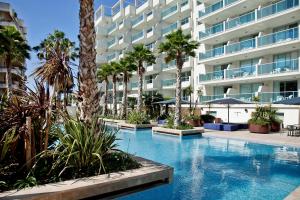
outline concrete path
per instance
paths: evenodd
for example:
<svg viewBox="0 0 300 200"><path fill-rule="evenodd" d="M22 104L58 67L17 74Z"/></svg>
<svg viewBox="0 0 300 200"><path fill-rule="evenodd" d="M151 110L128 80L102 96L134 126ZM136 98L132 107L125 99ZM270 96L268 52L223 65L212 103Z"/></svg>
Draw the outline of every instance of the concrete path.
<svg viewBox="0 0 300 200"><path fill-rule="evenodd" d="M214 137L220 137L224 138L235 139L244 140L257 143L275 145L296 147L300 148L300 137L297 137L287 136L287 132L286 130L282 131L279 133L261 134L251 133L247 130L234 131L230 132L226 131L218 131L205 129L204 133L202 134L203 136Z"/></svg>

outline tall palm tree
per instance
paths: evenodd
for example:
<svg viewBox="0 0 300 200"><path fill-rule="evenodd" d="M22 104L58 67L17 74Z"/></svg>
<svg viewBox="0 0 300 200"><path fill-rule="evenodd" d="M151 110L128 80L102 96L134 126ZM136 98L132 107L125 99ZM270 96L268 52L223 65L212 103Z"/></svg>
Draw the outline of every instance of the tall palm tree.
<svg viewBox="0 0 300 200"><path fill-rule="evenodd" d="M37 56L41 61L41 65L31 74L38 78L47 85L47 99L51 102L53 97L55 96L58 103L60 102L60 93L64 93L64 99L68 91L74 86L72 68L70 67L76 65L73 63L78 57L78 48L75 47L75 43L66 38L64 32L56 30L45 39L37 46L32 49L37 52ZM51 96L49 90L49 85L53 88L52 90L53 94Z"/></svg>
<svg viewBox="0 0 300 200"><path fill-rule="evenodd" d="M127 56L119 61L120 63L121 70L120 70L122 74L123 84L123 92L122 105L121 114L121 118L126 119L127 117L127 102L128 98L127 97L128 88L128 84L131 74L131 72L136 70L136 65L132 64L133 62L131 58Z"/></svg>
<svg viewBox="0 0 300 200"><path fill-rule="evenodd" d="M31 50L26 41L21 34L15 27L11 26L8 26L4 27L0 27L0 58L1 58L5 61L5 65L7 70L6 80L7 88L7 95L8 99L10 96L12 85L12 78L11 73L12 65L15 64L22 65L25 61L25 59L29 59L30 57L29 51Z"/></svg>
<svg viewBox="0 0 300 200"><path fill-rule="evenodd" d="M92 118L96 117L99 113L100 92L97 83L97 70L96 61L95 38L94 13L94 0L79 0L80 4L80 31L79 35L80 45L80 50L79 73L79 94L82 100L79 107L80 113L80 119L86 123L91 124Z"/></svg>
<svg viewBox="0 0 300 200"><path fill-rule="evenodd" d="M110 63L111 67L111 71L113 87L113 95L112 93L113 99L113 116L116 117L117 115L117 92L116 94L117 81L119 80L119 76L121 72L121 68L120 63L116 62L112 62Z"/></svg>
<svg viewBox="0 0 300 200"><path fill-rule="evenodd" d="M97 77L99 81L100 82L104 82L105 89L104 90L104 107L102 111L102 115L107 115L108 113L108 90L109 80L108 80L111 75L111 65L109 64L104 64L98 69L97 73Z"/></svg>
<svg viewBox="0 0 300 200"><path fill-rule="evenodd" d="M176 73L176 94L175 113L174 126L177 127L181 122L181 75L182 69L184 62L184 58L188 56L195 57L195 54L196 55L194 50L199 46L199 43L195 41L191 41L191 36L190 34L184 35L181 29L177 30L177 31L173 32L166 36L166 41L160 44L159 49L160 53L164 52L166 53L165 62L168 63L173 60L175 60L177 68Z"/></svg>
<svg viewBox="0 0 300 200"><path fill-rule="evenodd" d="M133 51L128 53L128 55L132 58L133 62L137 67L138 81L138 93L137 108L138 112L141 112L142 107L142 103L143 83L143 76L145 72L144 63L149 64L155 64L155 59L156 59L152 52L148 49L142 44L140 44L133 47Z"/></svg>

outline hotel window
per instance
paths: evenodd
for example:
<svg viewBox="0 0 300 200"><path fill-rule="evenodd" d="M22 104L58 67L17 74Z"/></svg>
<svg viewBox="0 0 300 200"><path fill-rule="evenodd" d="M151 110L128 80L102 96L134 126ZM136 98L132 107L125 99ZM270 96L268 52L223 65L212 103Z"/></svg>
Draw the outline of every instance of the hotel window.
<svg viewBox="0 0 300 200"><path fill-rule="evenodd" d="M256 59L252 59L240 61L240 70L244 73L254 74L254 73L256 69L256 65L258 64L259 60L258 58L254 58Z"/></svg>
<svg viewBox="0 0 300 200"><path fill-rule="evenodd" d="M181 26L186 24L189 23L189 17L187 17L181 20Z"/></svg>

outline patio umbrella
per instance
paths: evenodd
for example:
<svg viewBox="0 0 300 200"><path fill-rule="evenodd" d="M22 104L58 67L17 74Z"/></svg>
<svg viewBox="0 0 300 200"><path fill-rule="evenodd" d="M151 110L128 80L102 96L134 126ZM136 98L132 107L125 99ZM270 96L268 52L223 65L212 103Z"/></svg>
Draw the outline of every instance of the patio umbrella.
<svg viewBox="0 0 300 200"><path fill-rule="evenodd" d="M168 106L171 105L175 104L176 103L176 99L174 98L172 99L166 100L153 103L154 104L166 105L166 115L168 112ZM189 104L190 102L185 100L181 100L181 104Z"/></svg>
<svg viewBox="0 0 300 200"><path fill-rule="evenodd" d="M294 98L282 100L275 102L274 103L274 104L278 104L291 105L300 105L300 97L296 97Z"/></svg>
<svg viewBox="0 0 300 200"><path fill-rule="evenodd" d="M224 98L220 99L217 99L209 101L204 102L207 104L218 104L227 105L228 113L228 124L229 122L229 111L230 105L243 104L250 104L247 102L245 102L238 99L232 98Z"/></svg>

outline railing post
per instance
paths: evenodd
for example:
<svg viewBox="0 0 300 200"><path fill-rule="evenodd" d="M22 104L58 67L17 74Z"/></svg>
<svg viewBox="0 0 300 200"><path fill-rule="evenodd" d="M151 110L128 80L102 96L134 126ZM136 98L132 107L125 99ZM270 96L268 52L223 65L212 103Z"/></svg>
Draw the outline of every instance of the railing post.
<svg viewBox="0 0 300 200"><path fill-rule="evenodd" d="M258 74L259 65L257 63L255 66L255 74L253 74L257 77L259 73Z"/></svg>
<svg viewBox="0 0 300 200"><path fill-rule="evenodd" d="M223 79L226 80L227 74L227 69L224 69L224 75Z"/></svg>
<svg viewBox="0 0 300 200"><path fill-rule="evenodd" d="M255 21L259 20L258 19L258 9L255 9Z"/></svg>

